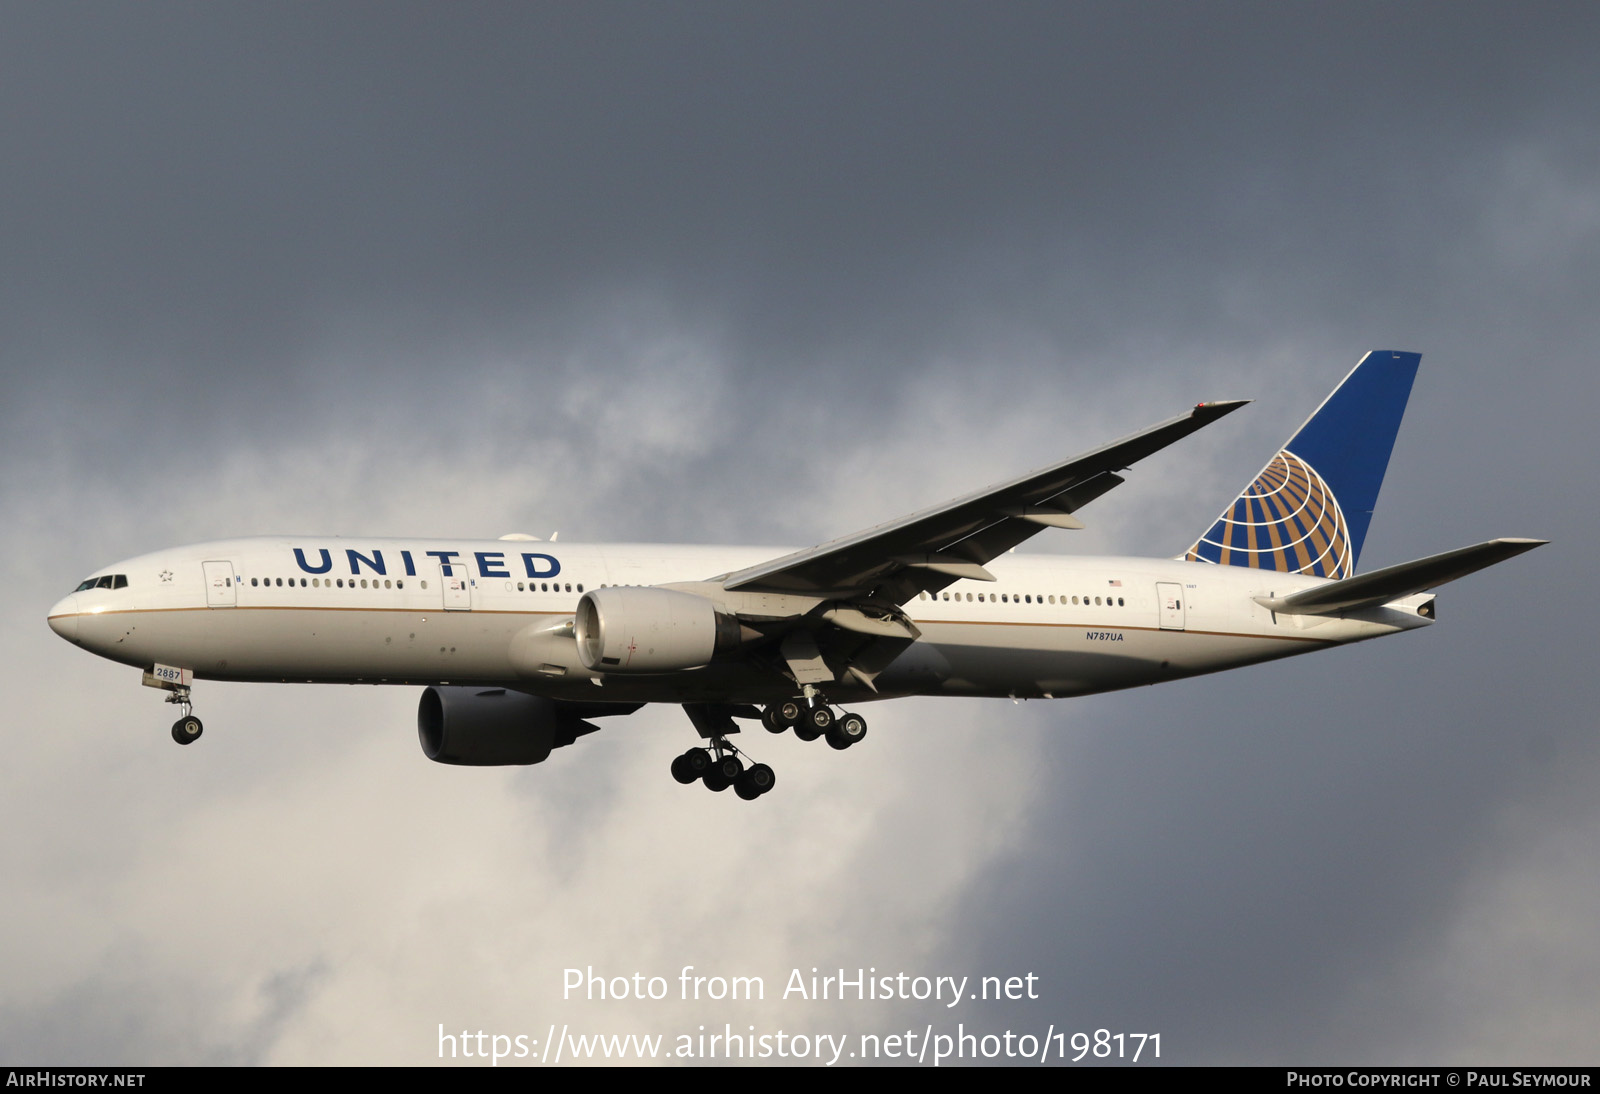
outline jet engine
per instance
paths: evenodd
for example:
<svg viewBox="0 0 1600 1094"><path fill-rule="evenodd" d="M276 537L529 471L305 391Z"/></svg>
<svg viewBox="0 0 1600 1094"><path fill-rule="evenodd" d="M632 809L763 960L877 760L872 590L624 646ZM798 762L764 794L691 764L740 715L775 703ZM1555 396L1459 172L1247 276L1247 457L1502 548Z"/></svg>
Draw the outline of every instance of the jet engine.
<svg viewBox="0 0 1600 1094"><path fill-rule="evenodd" d="M424 755L437 762L470 766L524 765L543 762L553 749L573 743L577 737L600 728L584 721L557 701L505 689L434 685L423 692L418 709L418 735Z"/></svg>
<svg viewBox="0 0 1600 1094"><path fill-rule="evenodd" d="M606 673L659 674L699 668L709 663L717 650L738 644L742 631L736 619L718 614L711 601L691 593L655 587L609 587L586 592L580 601L574 622L579 658L588 670Z"/></svg>

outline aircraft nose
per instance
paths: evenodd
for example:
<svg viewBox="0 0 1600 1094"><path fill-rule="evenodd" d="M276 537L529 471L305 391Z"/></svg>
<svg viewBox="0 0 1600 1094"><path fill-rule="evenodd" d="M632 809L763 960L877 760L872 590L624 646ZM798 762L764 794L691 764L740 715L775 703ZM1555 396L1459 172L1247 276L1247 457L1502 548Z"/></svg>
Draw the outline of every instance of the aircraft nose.
<svg viewBox="0 0 1600 1094"><path fill-rule="evenodd" d="M76 595L71 593L50 609L48 621L51 629L66 640L76 643L77 637L79 608Z"/></svg>

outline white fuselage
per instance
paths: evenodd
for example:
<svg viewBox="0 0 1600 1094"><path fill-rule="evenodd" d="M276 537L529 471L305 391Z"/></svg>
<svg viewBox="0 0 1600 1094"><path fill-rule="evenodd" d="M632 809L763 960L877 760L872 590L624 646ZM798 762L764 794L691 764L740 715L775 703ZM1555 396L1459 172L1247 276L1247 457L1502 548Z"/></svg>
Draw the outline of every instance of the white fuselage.
<svg viewBox="0 0 1600 1094"><path fill-rule="evenodd" d="M585 589L684 583L718 601L714 578L783 555L780 548L559 544L520 540L458 541L260 537L215 542L151 553L101 570L127 579L124 588L86 588L65 597L50 612L50 625L64 637L103 657L147 669L159 664L191 670L198 679L301 682L494 685L565 699L659 702L713 701L766 702L792 693L795 687L769 666L732 656L691 671L657 675L598 673L583 667L568 625ZM875 680L876 692L855 684L826 687L834 702L920 694L1059 697L1118 689L1259 662L1429 624L1415 609L1423 595L1343 618L1275 615L1254 601L1323 583L1300 575L1171 560L1008 554L988 564L997 581L962 580L903 606L921 635Z"/></svg>

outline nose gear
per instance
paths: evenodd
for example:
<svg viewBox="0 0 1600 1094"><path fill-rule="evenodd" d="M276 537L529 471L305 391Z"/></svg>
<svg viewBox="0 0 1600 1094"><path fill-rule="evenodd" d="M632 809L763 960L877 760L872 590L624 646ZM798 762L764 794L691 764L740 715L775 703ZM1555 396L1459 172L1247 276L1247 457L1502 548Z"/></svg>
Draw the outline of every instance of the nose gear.
<svg viewBox="0 0 1600 1094"><path fill-rule="evenodd" d="M180 745L188 745L199 739L203 732L203 725L200 719L192 715L191 691L190 686L179 684L170 686L170 693L166 699L167 703L181 705L183 714L172 726L171 733L173 740Z"/></svg>

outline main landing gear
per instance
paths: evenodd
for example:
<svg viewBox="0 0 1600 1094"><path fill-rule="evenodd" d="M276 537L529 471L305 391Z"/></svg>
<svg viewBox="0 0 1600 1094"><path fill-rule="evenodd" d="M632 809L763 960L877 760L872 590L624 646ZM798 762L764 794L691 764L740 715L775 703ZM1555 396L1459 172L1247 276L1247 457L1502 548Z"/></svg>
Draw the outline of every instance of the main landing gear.
<svg viewBox="0 0 1600 1094"><path fill-rule="evenodd" d="M182 685L175 685L167 699L168 703L180 705L184 713L172 726L171 734L174 741L181 745L188 745L199 739L203 732L202 720L192 714L190 688Z"/></svg>
<svg viewBox="0 0 1600 1094"><path fill-rule="evenodd" d="M736 748L723 737L714 737L710 748L693 748L673 760L671 770L674 778L684 786L699 780L710 790L720 792L731 786L742 800L752 800L770 791L775 783L775 774L769 766L760 763L746 767Z"/></svg>
<svg viewBox="0 0 1600 1094"><path fill-rule="evenodd" d="M762 711L762 724L771 732L777 734L793 727L797 737L805 741L812 741L824 736L832 748L843 750L865 738L868 724L860 714L844 713L836 716L830 708L813 700L792 699L770 705Z"/></svg>
<svg viewBox="0 0 1600 1094"><path fill-rule="evenodd" d="M736 732L732 716L751 717L755 711L749 706L740 711L712 710L691 705L684 707L703 737L709 740L709 746L692 748L671 761L672 776L681 784L700 782L716 793L731 787L743 800L753 800L771 790L776 780L772 769L763 763L747 766L738 749L729 742L727 734ZM769 732L780 733L792 727L800 739L810 741L825 736L833 749L846 749L865 737L868 725L861 715L850 713L836 714L809 685L804 697L774 703L761 710L760 719Z"/></svg>

